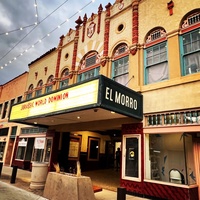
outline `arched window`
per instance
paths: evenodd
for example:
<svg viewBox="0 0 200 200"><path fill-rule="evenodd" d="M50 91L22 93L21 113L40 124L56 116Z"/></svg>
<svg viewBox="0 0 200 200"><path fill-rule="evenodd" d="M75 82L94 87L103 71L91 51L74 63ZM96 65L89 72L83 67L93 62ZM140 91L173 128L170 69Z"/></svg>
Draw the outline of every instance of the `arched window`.
<svg viewBox="0 0 200 200"><path fill-rule="evenodd" d="M129 61L128 48L127 44L123 43L124 44L119 44L115 49L113 53L113 55L112 60L113 58L112 65L112 78L117 82L123 84L121 85L126 85L128 83L129 67Z"/></svg>
<svg viewBox="0 0 200 200"><path fill-rule="evenodd" d="M35 95L37 97L41 95L42 94L42 90L43 82L41 79L39 82L38 80L37 88L34 90L36 90Z"/></svg>
<svg viewBox="0 0 200 200"><path fill-rule="evenodd" d="M145 74L144 81L145 79L145 84L149 84L166 80L169 78L168 62L167 53L167 43L166 32L163 28L159 27L157 27L149 32L146 37L145 49L144 54L144 62Z"/></svg>
<svg viewBox="0 0 200 200"><path fill-rule="evenodd" d="M69 70L70 69L66 68L62 71L61 75L60 86L60 88L66 87L64 86L68 86L69 82Z"/></svg>
<svg viewBox="0 0 200 200"><path fill-rule="evenodd" d="M28 89L27 95L26 98L27 100L32 98L33 91L34 87L33 84L31 84Z"/></svg>
<svg viewBox="0 0 200 200"><path fill-rule="evenodd" d="M51 74L47 80L47 81L45 89L45 93L47 93L51 92L53 88L53 84L54 76L52 75Z"/></svg>
<svg viewBox="0 0 200 200"><path fill-rule="evenodd" d="M183 76L200 72L200 9L192 12L186 15L181 22L180 26L181 30L180 40L181 60L181 68L182 74Z"/></svg>
<svg viewBox="0 0 200 200"><path fill-rule="evenodd" d="M80 64L79 69L77 82L83 81L96 76L99 75L100 69L100 55L95 51L91 51L93 52L90 52L86 55L84 57L81 61Z"/></svg>

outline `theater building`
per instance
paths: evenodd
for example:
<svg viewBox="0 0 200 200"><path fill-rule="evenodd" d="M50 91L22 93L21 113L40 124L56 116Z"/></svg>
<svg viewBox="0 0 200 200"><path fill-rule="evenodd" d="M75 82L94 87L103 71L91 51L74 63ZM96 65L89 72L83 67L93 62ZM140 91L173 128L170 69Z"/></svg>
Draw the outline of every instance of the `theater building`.
<svg viewBox="0 0 200 200"><path fill-rule="evenodd" d="M199 104L200 70L200 16L199 1L195 0L189 3L185 0L181 1L177 0L171 1L160 0L158 4L157 0L117 0L112 6L109 2L105 7L105 11L100 4L97 12L88 17L85 13L83 18L79 17L76 22L75 30L70 29L66 35L60 37L59 45L29 64L29 74L26 86L25 101L13 105L9 121L39 126L43 129L34 134L29 130L22 132L18 139L18 146L13 164L19 164L28 161L24 158L29 156L29 168L32 161L48 162L51 170L57 161L66 172L74 168L76 161L80 160L82 170L89 170L110 167L116 147L120 147L122 152L121 161L121 186L126 188L127 193L149 197L155 197L161 199L199 199L200 134L200 109Z"/></svg>

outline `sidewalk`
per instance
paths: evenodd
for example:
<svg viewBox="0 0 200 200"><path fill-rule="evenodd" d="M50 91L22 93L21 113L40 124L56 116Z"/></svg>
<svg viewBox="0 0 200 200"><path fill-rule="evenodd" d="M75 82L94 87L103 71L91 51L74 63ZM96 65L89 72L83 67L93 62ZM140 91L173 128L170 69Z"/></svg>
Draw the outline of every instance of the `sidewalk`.
<svg viewBox="0 0 200 200"><path fill-rule="evenodd" d="M12 167L4 166L3 167L0 179L0 200L13 200L11 199L20 200L28 200L26 199L33 200L44 200L47 198L42 197L43 193L43 190L31 190L29 187L31 179L31 172L29 171L18 169L15 183L13 184L10 183L10 179L12 172ZM104 189L100 192L95 193L95 196L96 200L117 200L117 193L109 190ZM137 197L129 195L126 195L126 200L146 200L143 198Z"/></svg>

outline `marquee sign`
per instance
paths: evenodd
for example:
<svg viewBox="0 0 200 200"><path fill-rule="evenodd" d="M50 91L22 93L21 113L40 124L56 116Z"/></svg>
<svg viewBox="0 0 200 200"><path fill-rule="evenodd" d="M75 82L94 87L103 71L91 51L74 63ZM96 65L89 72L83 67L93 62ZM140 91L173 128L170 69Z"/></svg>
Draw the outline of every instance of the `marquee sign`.
<svg viewBox="0 0 200 200"><path fill-rule="evenodd" d="M11 111L10 120L22 119L30 117L42 115L47 114L51 114L55 112L66 112L66 110L69 110L75 108L81 107L83 106L97 103L98 87L98 80L94 80L89 82L76 86L57 92L41 97L18 104L13 106Z"/></svg>
<svg viewBox="0 0 200 200"><path fill-rule="evenodd" d="M143 104L142 95L104 76L100 75L100 76L94 78L89 81L78 84L56 92L16 104L12 106L10 117L10 121L22 121L29 118L39 117L43 117L56 114L61 114L81 110L93 108L104 108L121 114L139 119L143 119Z"/></svg>

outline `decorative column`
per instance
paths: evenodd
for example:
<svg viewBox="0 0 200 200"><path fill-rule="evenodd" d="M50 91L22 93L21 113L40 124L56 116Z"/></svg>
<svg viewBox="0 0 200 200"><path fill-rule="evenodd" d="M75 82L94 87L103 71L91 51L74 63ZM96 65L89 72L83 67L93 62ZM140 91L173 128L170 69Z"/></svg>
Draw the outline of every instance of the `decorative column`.
<svg viewBox="0 0 200 200"><path fill-rule="evenodd" d="M87 15L85 13L83 20L83 25L82 38L82 42L84 42L85 36L85 28L87 20Z"/></svg>
<svg viewBox="0 0 200 200"><path fill-rule="evenodd" d="M103 9L102 4L101 3L98 9L98 25L97 32L99 35L100 31L101 20L101 16Z"/></svg>
<svg viewBox="0 0 200 200"><path fill-rule="evenodd" d="M78 25L74 28L76 28L76 32L74 40L74 47L73 51L72 66L72 73L70 74L70 78L74 77L73 76L73 74L75 70L76 64L76 60L78 47L79 31L80 26L83 22L81 19L80 15L79 18L75 21L77 24Z"/></svg>
<svg viewBox="0 0 200 200"><path fill-rule="evenodd" d="M60 38L60 41L58 47L57 64L56 62L56 64L55 79L57 79L59 75L60 63L61 58L62 48L64 36L63 34Z"/></svg>
<svg viewBox="0 0 200 200"><path fill-rule="evenodd" d="M103 57L104 57L101 62L102 66L105 66L108 58L108 52L109 44L109 40L110 24L110 9L111 5L109 2L108 5L105 6L106 10L105 26L104 41L104 46Z"/></svg>
<svg viewBox="0 0 200 200"><path fill-rule="evenodd" d="M139 26L138 17L138 0L135 0L132 5L132 43L133 45L130 50L132 55L135 55L137 51L138 37L138 24Z"/></svg>

